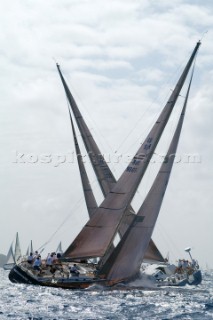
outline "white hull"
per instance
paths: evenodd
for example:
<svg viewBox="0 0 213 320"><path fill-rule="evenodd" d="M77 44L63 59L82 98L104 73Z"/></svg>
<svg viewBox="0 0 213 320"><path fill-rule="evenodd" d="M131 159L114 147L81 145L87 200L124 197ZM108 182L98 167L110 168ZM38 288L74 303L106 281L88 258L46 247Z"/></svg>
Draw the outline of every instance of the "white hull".
<svg viewBox="0 0 213 320"><path fill-rule="evenodd" d="M7 264L3 265L3 269L6 270L12 270L12 269L15 265L15 263L7 263L9 264L5 263Z"/></svg>
<svg viewBox="0 0 213 320"><path fill-rule="evenodd" d="M164 264L154 264L146 266L143 266L143 268L141 274L142 280L143 278L147 280L148 280L154 285L158 287L165 286L184 286L188 284L189 285L196 285L200 284L202 280L202 276L200 270L197 268L188 268L181 273L177 273L177 267L173 264L166 263Z"/></svg>

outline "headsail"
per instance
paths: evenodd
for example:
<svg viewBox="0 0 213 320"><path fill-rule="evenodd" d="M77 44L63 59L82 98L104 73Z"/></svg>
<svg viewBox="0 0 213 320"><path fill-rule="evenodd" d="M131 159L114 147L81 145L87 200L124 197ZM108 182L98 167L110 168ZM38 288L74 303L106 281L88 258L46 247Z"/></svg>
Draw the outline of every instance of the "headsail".
<svg viewBox="0 0 213 320"><path fill-rule="evenodd" d="M16 240L15 244L14 257L16 263L21 256L21 251L19 239L18 232L16 234Z"/></svg>
<svg viewBox="0 0 213 320"><path fill-rule="evenodd" d="M26 254L27 257L31 252L33 253L34 252L33 249L32 241L31 239L30 244L27 249Z"/></svg>
<svg viewBox="0 0 213 320"><path fill-rule="evenodd" d="M62 254L63 252L62 248L62 244L61 241L60 241L57 248L55 252L57 253L55 254L59 253Z"/></svg>
<svg viewBox="0 0 213 320"><path fill-rule="evenodd" d="M138 187L156 147L166 125L189 71L200 44L198 41L191 56L176 86L162 112L144 142L139 149L129 165L119 179L100 206L95 212L91 219L87 223L67 250L65 255L72 258L101 257L106 253L118 229L121 220L125 212L126 207L129 205Z"/></svg>
<svg viewBox="0 0 213 320"><path fill-rule="evenodd" d="M114 250L112 254L100 271L100 276L107 278L110 281L116 280L117 281L129 279L137 275L139 271L142 262L157 219L168 183L174 160L180 136L190 89L192 78L191 77L183 107L176 130L167 153L164 163L162 164L150 190L138 212L133 222L120 242Z"/></svg>
<svg viewBox="0 0 213 320"><path fill-rule="evenodd" d="M57 68L65 90L69 103L69 104L72 109L74 116L83 139L84 144L88 153L100 186L103 194L105 197L109 192L116 182L116 180L96 143L80 112L76 103L67 85L60 69L60 67L57 63ZM96 210L97 204L90 185L88 177L86 173L85 167L83 163L82 158L75 131L70 108L69 107L69 112L73 133L75 143L75 147L78 160L79 169L80 171L84 194L88 210L89 216ZM133 220L135 215L132 207L128 206L125 213L124 217L121 222L118 231L119 235L122 237ZM146 258L153 261L165 261L155 244L151 238L150 244L147 250Z"/></svg>
<svg viewBox="0 0 213 320"><path fill-rule="evenodd" d="M13 243L12 243L8 251L6 260L6 264L10 264L15 263L15 260L13 250Z"/></svg>

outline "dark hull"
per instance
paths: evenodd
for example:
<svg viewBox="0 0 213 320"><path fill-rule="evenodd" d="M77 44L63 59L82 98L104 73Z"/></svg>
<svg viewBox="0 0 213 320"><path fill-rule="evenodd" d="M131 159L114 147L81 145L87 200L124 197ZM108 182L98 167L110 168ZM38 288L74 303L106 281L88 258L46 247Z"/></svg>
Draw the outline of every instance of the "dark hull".
<svg viewBox="0 0 213 320"><path fill-rule="evenodd" d="M25 271L18 265L17 265L10 271L9 276L9 280L14 283L19 283L26 284L43 286L59 288L68 289L85 289L94 284L102 284L106 281L92 278L82 277L60 278L57 279L34 276Z"/></svg>

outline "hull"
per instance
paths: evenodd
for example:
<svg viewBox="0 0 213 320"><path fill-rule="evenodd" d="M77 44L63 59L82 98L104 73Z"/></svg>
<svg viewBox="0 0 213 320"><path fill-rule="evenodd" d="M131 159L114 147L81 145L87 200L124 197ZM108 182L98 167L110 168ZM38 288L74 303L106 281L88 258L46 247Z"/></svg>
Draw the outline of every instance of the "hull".
<svg viewBox="0 0 213 320"><path fill-rule="evenodd" d="M37 275L36 272L34 275L32 270L26 268L21 264L17 265L15 265L10 272L8 277L11 282L15 283L19 283L33 285L37 285L42 286L59 288L68 289L85 289L94 284L101 284L101 285L106 281L101 279L97 279L93 277L89 277L85 275L66 277L68 276L60 276L54 275L56 276L45 274L42 276Z"/></svg>
<svg viewBox="0 0 213 320"><path fill-rule="evenodd" d="M193 269L187 269L185 270L181 273L177 273L177 268L175 265L169 264L162 264L160 265L151 265L146 268L142 271L142 277L149 279L150 281L158 287L167 286L176 286L181 287L187 285L199 285L202 281L202 275L201 271L197 268Z"/></svg>
<svg viewBox="0 0 213 320"><path fill-rule="evenodd" d="M188 277L186 275L186 277L182 279L178 279L172 278L168 281L163 281L158 283L157 286L160 287L165 286L169 286L182 287L186 285L194 285L192 286L199 285L202 281L202 275L200 270L198 270Z"/></svg>
<svg viewBox="0 0 213 320"><path fill-rule="evenodd" d="M95 271L95 266L92 267L87 265L78 264L78 267L81 272L79 276L71 276L69 272L69 263L60 264L60 266L54 274L50 273L49 269L43 267L41 272L36 271L25 262L23 262L15 265L9 272L9 280L14 283L20 283L25 284L68 289L85 289L95 284L101 285L108 288L122 283L129 283L128 278L123 281L110 281L106 279L102 279L94 277ZM199 285L202 280L202 275L199 269L189 274L185 274L179 275L175 273L174 265L164 264L166 265L149 265L141 274L141 279L149 280L149 284L156 288L168 286L181 287L187 285ZM147 283L145 280L146 285L141 285L145 290Z"/></svg>

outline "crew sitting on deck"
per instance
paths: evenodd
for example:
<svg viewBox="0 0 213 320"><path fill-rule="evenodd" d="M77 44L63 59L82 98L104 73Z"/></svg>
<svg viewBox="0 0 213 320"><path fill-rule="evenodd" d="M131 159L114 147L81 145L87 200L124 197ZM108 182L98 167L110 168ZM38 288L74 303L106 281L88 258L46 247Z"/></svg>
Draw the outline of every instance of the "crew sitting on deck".
<svg viewBox="0 0 213 320"><path fill-rule="evenodd" d="M70 268L70 272L72 276L77 276L78 277L80 273L77 268L77 265L75 264L71 267Z"/></svg>
<svg viewBox="0 0 213 320"><path fill-rule="evenodd" d="M39 255L35 260L33 264L33 269L35 270L39 270L40 271L41 270L40 266L41 268L41 260Z"/></svg>
<svg viewBox="0 0 213 320"><path fill-rule="evenodd" d="M33 255L33 259L35 260L39 255L38 251L35 251Z"/></svg>
<svg viewBox="0 0 213 320"><path fill-rule="evenodd" d="M52 266L53 260L53 253L49 254L48 255L48 256L46 260L46 267L51 266Z"/></svg>
<svg viewBox="0 0 213 320"><path fill-rule="evenodd" d="M175 273L181 274L187 272L185 273L192 274L194 269L195 269L195 265L193 259L191 263L190 261L183 259L179 259L178 262L178 266L176 268Z"/></svg>
<svg viewBox="0 0 213 320"><path fill-rule="evenodd" d="M32 264L33 260L33 254L31 251L30 254L27 259L27 262L30 264Z"/></svg>
<svg viewBox="0 0 213 320"><path fill-rule="evenodd" d="M183 272L182 268L183 266L182 261L180 258L178 261L178 264L176 268L175 273L182 273Z"/></svg>

